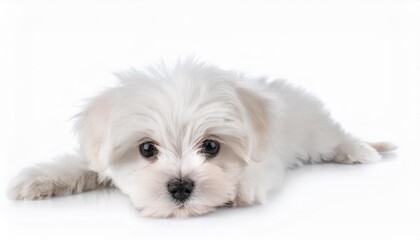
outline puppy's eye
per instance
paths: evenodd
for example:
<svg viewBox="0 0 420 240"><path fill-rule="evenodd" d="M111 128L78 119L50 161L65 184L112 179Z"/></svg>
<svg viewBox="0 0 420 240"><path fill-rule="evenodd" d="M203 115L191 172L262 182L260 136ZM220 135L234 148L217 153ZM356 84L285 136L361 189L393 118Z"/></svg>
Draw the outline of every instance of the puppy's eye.
<svg viewBox="0 0 420 240"><path fill-rule="evenodd" d="M149 158L157 154L158 152L154 142L145 142L139 145L139 151L143 157L144 156L145 158Z"/></svg>
<svg viewBox="0 0 420 240"><path fill-rule="evenodd" d="M202 145L202 152L208 156L206 157L210 157L209 158L213 157L218 153L220 146L218 142L214 140L205 140Z"/></svg>

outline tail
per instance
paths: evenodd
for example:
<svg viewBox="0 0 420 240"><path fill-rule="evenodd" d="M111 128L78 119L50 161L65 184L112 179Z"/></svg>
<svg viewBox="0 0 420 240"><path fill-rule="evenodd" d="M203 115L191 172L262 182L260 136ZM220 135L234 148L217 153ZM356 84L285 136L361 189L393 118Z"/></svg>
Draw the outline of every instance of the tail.
<svg viewBox="0 0 420 240"><path fill-rule="evenodd" d="M8 192L8 197L12 199L23 199L32 200L78 193L85 191L92 190L100 186L111 184L109 180L100 177L97 172L89 170L86 162L77 155L73 154L64 155L56 159L54 162L41 164L25 169L14 178L9 185Z"/></svg>
<svg viewBox="0 0 420 240"><path fill-rule="evenodd" d="M371 143L367 143L371 146L378 152L380 153L384 153L393 151L399 147L393 143L389 142L373 142L375 143L369 142Z"/></svg>

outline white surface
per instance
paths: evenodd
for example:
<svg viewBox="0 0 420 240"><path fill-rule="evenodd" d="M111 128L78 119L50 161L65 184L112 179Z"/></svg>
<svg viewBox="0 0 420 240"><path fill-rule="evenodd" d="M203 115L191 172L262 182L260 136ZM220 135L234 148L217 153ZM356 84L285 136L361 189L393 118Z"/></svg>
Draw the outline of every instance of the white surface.
<svg viewBox="0 0 420 240"><path fill-rule="evenodd" d="M1 1L0 6L0 216L0 239L178 239L220 239L234 237L285 239L420 239L420 161L418 154L420 127L420 2L412 1L307 1L295 1L276 3L265 1L211 1L205 2L143 1ZM142 218L130 204L127 198L116 191L102 190L79 195L32 202L17 202L8 200L5 195L7 183L20 169L33 163L50 160L52 156L72 150L77 144L71 132L71 117L78 112L83 101L105 87L116 83L110 72L157 62L161 58L170 61L191 54L222 67L242 70L252 74L262 74L285 78L304 86L322 98L335 116L348 130L368 140L392 140L400 146L396 156L390 156L378 164L362 165L313 165L289 171L282 188L271 194L265 205L236 209L221 209L212 214L190 219L156 219Z"/></svg>

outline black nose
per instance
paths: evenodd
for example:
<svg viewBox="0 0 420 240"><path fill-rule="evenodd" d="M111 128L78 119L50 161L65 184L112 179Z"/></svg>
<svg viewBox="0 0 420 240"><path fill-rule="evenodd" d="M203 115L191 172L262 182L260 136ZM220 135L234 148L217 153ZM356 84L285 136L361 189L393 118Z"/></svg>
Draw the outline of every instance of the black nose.
<svg viewBox="0 0 420 240"><path fill-rule="evenodd" d="M192 180L188 179L172 179L168 184L167 186L170 193L174 199L178 201L183 202L189 198L194 188L194 183Z"/></svg>

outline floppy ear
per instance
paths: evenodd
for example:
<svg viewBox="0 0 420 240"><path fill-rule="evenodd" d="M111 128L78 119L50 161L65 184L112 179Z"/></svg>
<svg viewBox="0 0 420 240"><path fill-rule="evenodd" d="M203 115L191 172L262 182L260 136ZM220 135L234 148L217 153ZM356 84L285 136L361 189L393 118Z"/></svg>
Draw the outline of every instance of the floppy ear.
<svg viewBox="0 0 420 240"><path fill-rule="evenodd" d="M240 99L245 110L245 121L249 126L251 133L249 137L249 145L250 149L249 154L251 159L255 161L260 161L262 157L261 153L265 150L268 140L268 131L271 117L269 109L269 100L262 95L258 92L242 86L237 88L237 93Z"/></svg>
<svg viewBox="0 0 420 240"><path fill-rule="evenodd" d="M114 96L112 91L107 91L92 99L90 103L86 107L78 116L78 121L75 126L79 139L81 150L89 165L89 168L94 171L102 171L106 169L111 160L113 151L113 144L111 136L110 117L113 106Z"/></svg>

